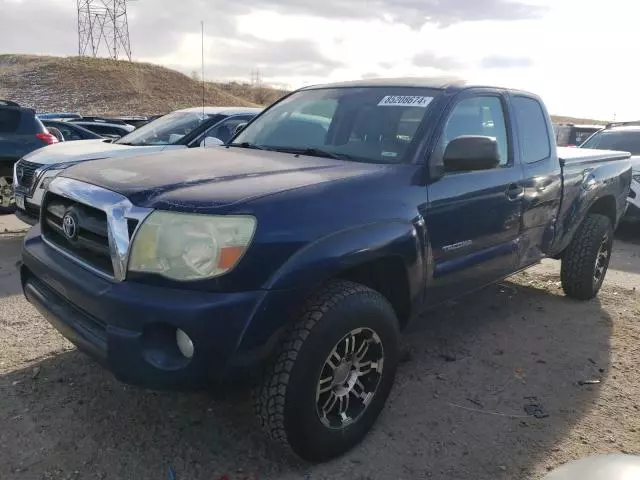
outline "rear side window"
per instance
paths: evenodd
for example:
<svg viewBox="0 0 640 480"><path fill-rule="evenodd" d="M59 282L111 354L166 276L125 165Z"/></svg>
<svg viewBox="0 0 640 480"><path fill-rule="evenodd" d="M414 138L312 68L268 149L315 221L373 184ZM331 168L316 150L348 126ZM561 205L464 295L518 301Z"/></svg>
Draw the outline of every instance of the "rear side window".
<svg viewBox="0 0 640 480"><path fill-rule="evenodd" d="M21 112L18 110L7 108L0 108L0 133L17 133L20 125L21 116Z"/></svg>
<svg viewBox="0 0 640 480"><path fill-rule="evenodd" d="M535 99L517 96L513 98L513 103L523 159L524 163L533 163L550 157L551 149L546 119L541 106Z"/></svg>

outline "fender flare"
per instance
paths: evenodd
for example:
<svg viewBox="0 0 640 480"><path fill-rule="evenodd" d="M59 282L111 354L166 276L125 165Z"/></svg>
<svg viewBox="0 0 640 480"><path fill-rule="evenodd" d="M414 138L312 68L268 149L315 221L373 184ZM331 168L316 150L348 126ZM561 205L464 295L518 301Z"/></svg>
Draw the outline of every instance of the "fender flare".
<svg viewBox="0 0 640 480"><path fill-rule="evenodd" d="M423 255L420 241L416 227L409 221L393 220L362 225L339 231L310 243L295 253L272 275L263 287L268 290L295 289L303 287L313 287L340 273L368 262L388 257L400 257L409 271L417 265L423 267Z"/></svg>

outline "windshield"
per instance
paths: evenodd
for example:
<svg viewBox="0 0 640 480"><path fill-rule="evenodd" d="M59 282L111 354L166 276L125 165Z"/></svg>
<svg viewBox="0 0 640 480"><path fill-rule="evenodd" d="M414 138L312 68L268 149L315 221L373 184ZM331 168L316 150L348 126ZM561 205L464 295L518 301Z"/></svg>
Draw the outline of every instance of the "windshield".
<svg viewBox="0 0 640 480"><path fill-rule="evenodd" d="M346 87L305 90L297 92L275 105L249 125L232 141L231 146L258 148L373 163L401 163L405 161L417 130L435 96L439 94L438 90L410 87Z"/></svg>
<svg viewBox="0 0 640 480"><path fill-rule="evenodd" d="M595 134L588 139L581 147L584 148L610 150L617 150L627 152L629 152L634 155L640 155L640 131L603 131Z"/></svg>
<svg viewBox="0 0 640 480"><path fill-rule="evenodd" d="M114 143L138 146L163 145L170 145L175 144L187 135L202 125L216 115L210 114L204 114L201 112L174 112L161 117L143 126L118 140Z"/></svg>

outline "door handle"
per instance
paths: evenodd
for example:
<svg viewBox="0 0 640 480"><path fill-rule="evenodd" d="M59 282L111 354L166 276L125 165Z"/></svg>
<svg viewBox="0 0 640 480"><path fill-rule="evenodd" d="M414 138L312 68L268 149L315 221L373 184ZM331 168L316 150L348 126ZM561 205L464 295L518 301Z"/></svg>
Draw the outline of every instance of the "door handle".
<svg viewBox="0 0 640 480"><path fill-rule="evenodd" d="M514 201L519 199L523 197L524 195L524 189L521 185L516 183L513 183L508 186L506 193L506 195L510 201Z"/></svg>

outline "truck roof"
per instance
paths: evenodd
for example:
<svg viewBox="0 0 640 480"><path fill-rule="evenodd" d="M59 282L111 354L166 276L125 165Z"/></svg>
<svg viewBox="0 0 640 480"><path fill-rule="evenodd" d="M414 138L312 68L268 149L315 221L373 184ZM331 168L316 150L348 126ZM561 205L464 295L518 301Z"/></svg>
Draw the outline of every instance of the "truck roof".
<svg viewBox="0 0 640 480"><path fill-rule="evenodd" d="M454 77L399 77L397 78L381 78L357 80L314 85L302 88L301 90L306 90L326 88L355 87L415 87L428 88L442 90L457 91L472 88L487 88L503 90L515 93L519 93L538 98L537 95L528 92L515 89L486 85L476 85L468 84L465 80Z"/></svg>

